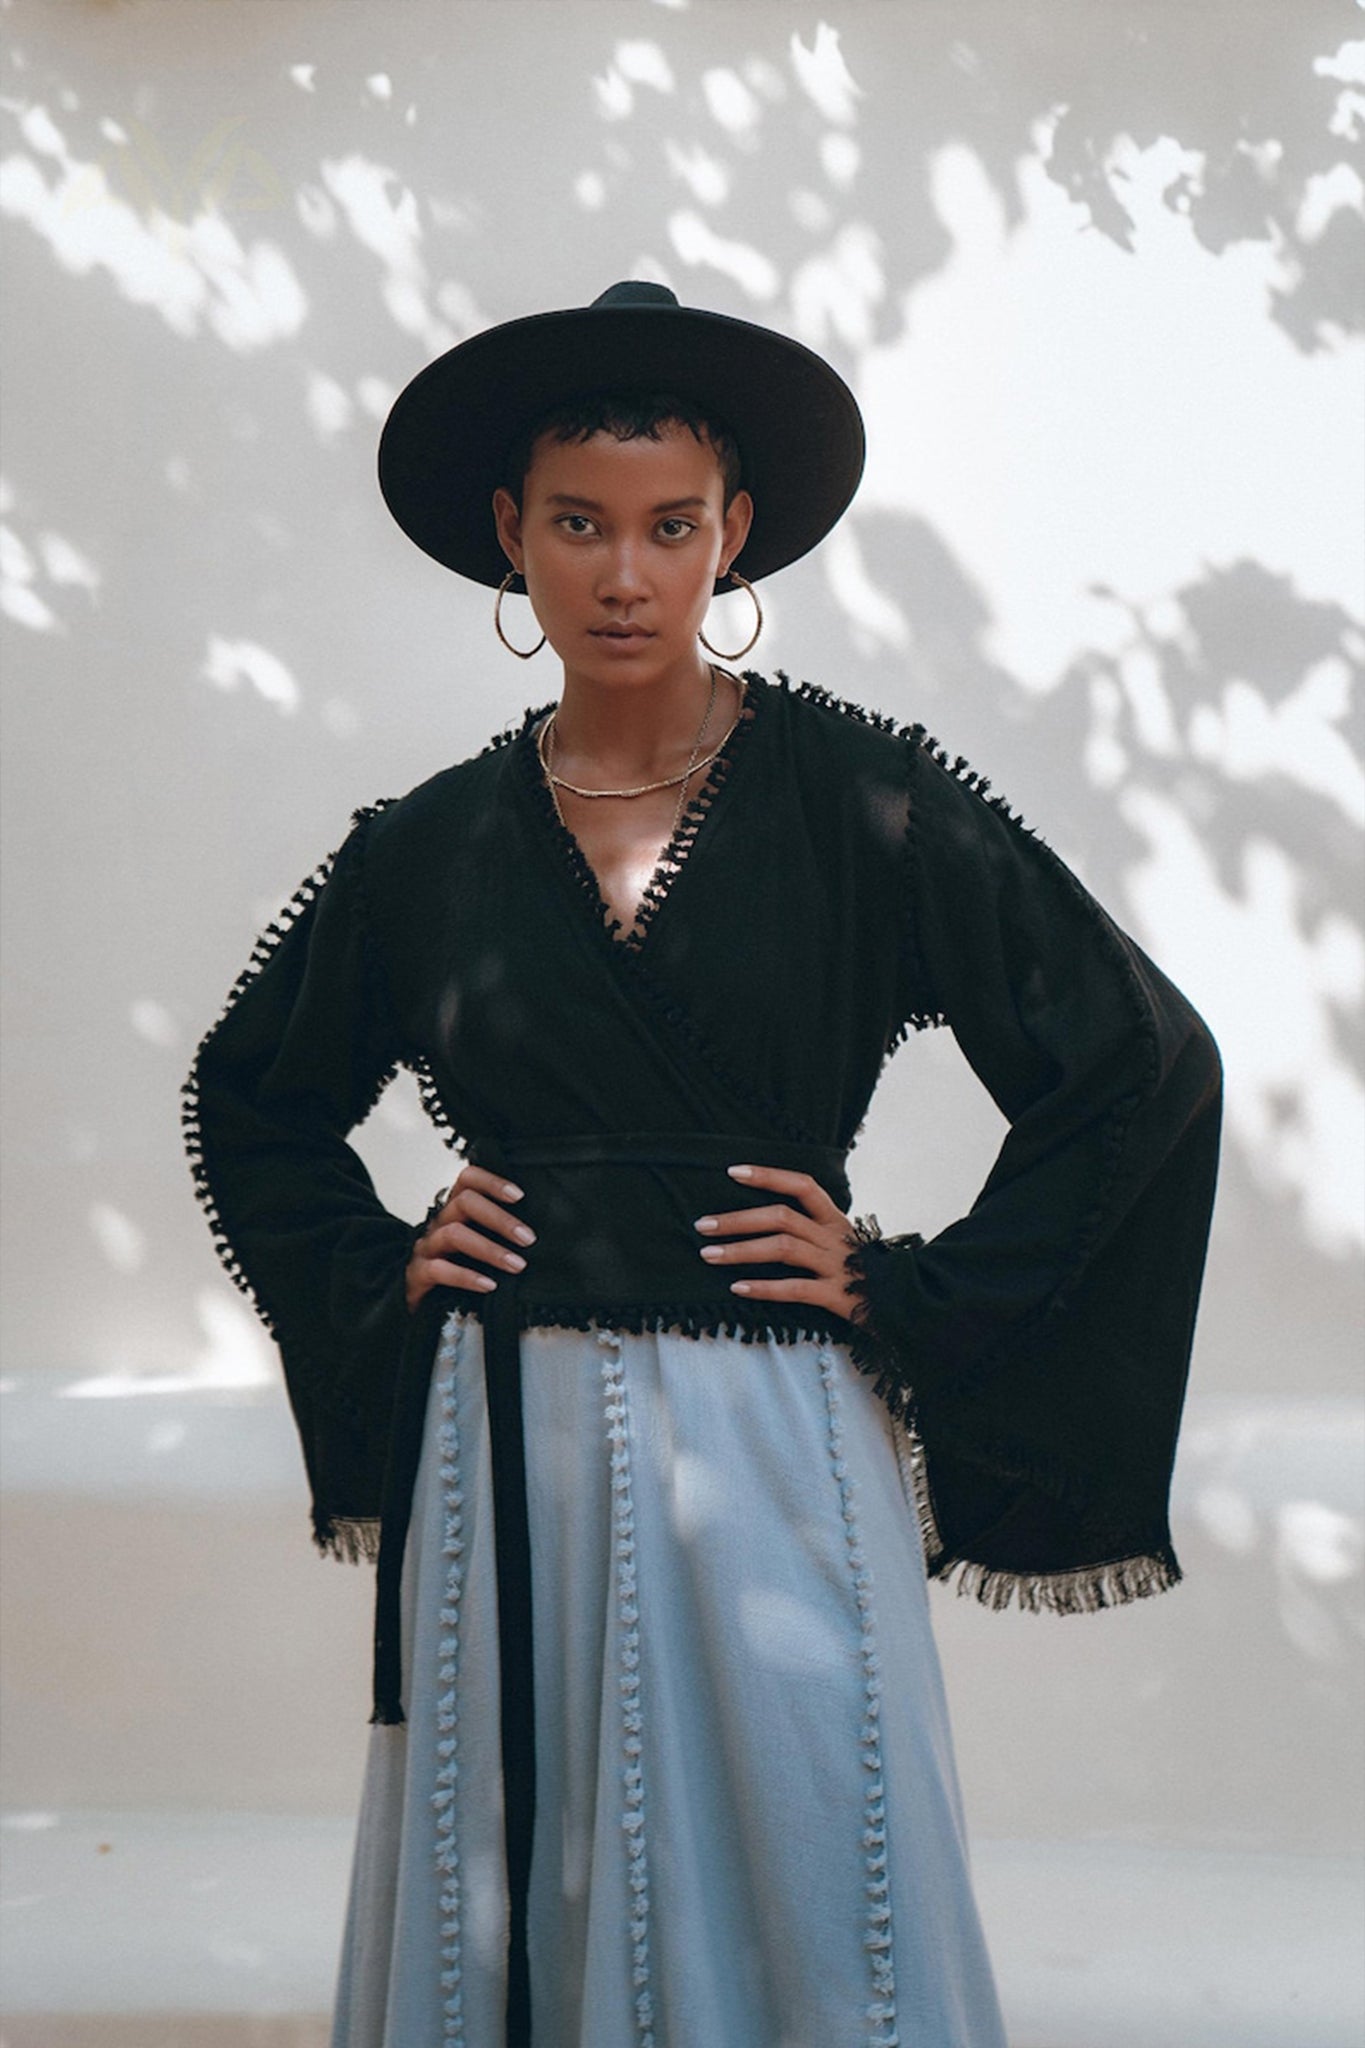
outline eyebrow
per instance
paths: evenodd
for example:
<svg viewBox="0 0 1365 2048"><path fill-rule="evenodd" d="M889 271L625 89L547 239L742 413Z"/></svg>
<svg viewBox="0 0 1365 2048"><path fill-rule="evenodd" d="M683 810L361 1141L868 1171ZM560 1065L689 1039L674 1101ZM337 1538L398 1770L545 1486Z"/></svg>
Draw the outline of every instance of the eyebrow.
<svg viewBox="0 0 1365 2048"><path fill-rule="evenodd" d="M548 496L547 502L554 505L580 507L598 513L604 509L599 502L575 494L555 493ZM690 496L657 504L650 509L656 515L692 507L706 507L707 500L701 496Z"/></svg>

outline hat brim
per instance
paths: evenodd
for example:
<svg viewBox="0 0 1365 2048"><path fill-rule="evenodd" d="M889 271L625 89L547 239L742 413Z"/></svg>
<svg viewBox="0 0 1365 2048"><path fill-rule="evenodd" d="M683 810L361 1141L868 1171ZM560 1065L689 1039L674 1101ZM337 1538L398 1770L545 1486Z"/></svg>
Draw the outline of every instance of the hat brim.
<svg viewBox="0 0 1365 2048"><path fill-rule="evenodd" d="M740 446L743 484L755 501L751 532L732 566L752 582L804 556L831 529L854 496L866 453L862 419L853 393L827 362L803 345L756 324L694 308L648 303L589 307L529 315L481 332L428 364L399 394L384 426L377 455L380 489L396 521L416 544L451 571L494 588L510 568L496 536L491 502L512 443L538 416L564 401L591 392L665 392L687 398L731 427Z"/></svg>

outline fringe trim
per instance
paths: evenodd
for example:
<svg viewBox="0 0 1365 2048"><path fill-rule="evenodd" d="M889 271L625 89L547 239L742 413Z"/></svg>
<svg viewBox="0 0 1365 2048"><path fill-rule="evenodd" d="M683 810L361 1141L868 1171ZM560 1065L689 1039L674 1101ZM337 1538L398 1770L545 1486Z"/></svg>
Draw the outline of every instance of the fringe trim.
<svg viewBox="0 0 1365 2048"><path fill-rule="evenodd" d="M734 756L756 720L755 700L746 688L744 704L725 745L712 762L703 785L690 800L663 849L643 893L633 926L621 937L622 924L603 899L596 876L578 840L560 818L552 793L543 773L534 742L534 725L544 713L527 711L521 729L514 737L521 741L521 764L537 803L597 923L619 953L631 956L640 953L651 925L692 850L701 827L731 769ZM755 672L744 671L745 684L762 683L764 679Z"/></svg>
<svg viewBox="0 0 1365 2048"><path fill-rule="evenodd" d="M466 1143L465 1136L459 1129L442 1095L427 1055L413 1055L402 1062L415 1078L422 1107L430 1122L449 1149L458 1149Z"/></svg>
<svg viewBox="0 0 1365 2048"><path fill-rule="evenodd" d="M587 1332L633 1334L675 1334L688 1337L716 1336L748 1344L846 1341L850 1326L843 1317L810 1304L793 1304L790 1322L772 1314L784 1304L733 1297L731 1302L706 1301L686 1304L549 1303L521 1296L518 1301L518 1322L520 1329L547 1327ZM488 1296L473 1290L450 1289L463 1311L480 1320Z"/></svg>
<svg viewBox="0 0 1365 2048"><path fill-rule="evenodd" d="M554 707L554 700L541 707L526 707L519 723L514 719L509 721L505 728L493 737L479 751L477 758L484 758L511 745L530 731L534 724Z"/></svg>
<svg viewBox="0 0 1365 2048"><path fill-rule="evenodd" d="M529 712L521 735L520 760L525 780L550 835L557 845L596 925L616 946L621 921L613 916L601 893L595 874L576 837L561 820L551 791L541 768L535 743L532 717Z"/></svg>
<svg viewBox="0 0 1365 2048"><path fill-rule="evenodd" d="M845 1284L858 1303L847 1329L846 1341L855 1367L873 1379L875 1392L898 1422L913 1430L916 1424L916 1403L903 1352L880 1336L871 1317L869 1258L891 1252L875 1215L850 1219L851 1237L844 1265ZM909 1250L925 1242L917 1233L895 1240Z"/></svg>
<svg viewBox="0 0 1365 2048"><path fill-rule="evenodd" d="M918 1522L927 1573L996 1612L1016 1604L1021 1611L1061 1614L1090 1613L1127 1604L1175 1588L1183 1576L1173 1549L1168 1544L1149 1551L1056 1573L1014 1573L947 1553L934 1504L928 1458L919 1425L914 1390L904 1377L902 1358L856 1321L850 1327L849 1352L854 1364L874 1377L874 1391L886 1401L893 1416L895 1452L906 1499ZM949 1442L961 1435L961 1448L978 1456L999 1476L1035 1488L1080 1513L1090 1505L1091 1492L1065 1464L1031 1450L1026 1456L1006 1438L972 1420L960 1432L950 1427L943 1432ZM854 1237L845 1266L854 1290L864 1278L868 1247L883 1242L875 1216L852 1219Z"/></svg>
<svg viewBox="0 0 1365 2048"><path fill-rule="evenodd" d="M437 1729L437 1789L430 1801L436 1815L435 1864L439 1877L442 2038L447 2048L460 2048L465 2039L462 1991L462 1890L457 1826L458 1738L458 1679L465 1548L456 1377L459 1340L458 1324L444 1335L438 1353L440 1419L436 1433L442 1491L444 1580L439 1611Z"/></svg>
<svg viewBox="0 0 1365 2048"><path fill-rule="evenodd" d="M649 1945L650 1900L644 1793L639 1614L628 1416L620 1334L602 1329L597 1338L603 1350L602 1373L611 1473L613 1546L616 1563L617 1618L620 1629L620 1693L623 1764L624 1808L621 1822L626 1841L629 1896L628 1906L636 2032L639 2048L655 2048Z"/></svg>
<svg viewBox="0 0 1365 2048"><path fill-rule="evenodd" d="M865 2011L870 2030L866 2037L867 2048L898 2048L892 1914L889 1889L885 1791L880 1733L882 1685L871 1574L868 1570L844 1448L843 1426L832 1351L822 1347L818 1362L827 1411L829 1460L844 1526L846 1555L858 1614L865 1705L860 1740L864 1790L862 1842L865 1854L866 1931L863 1944L869 1959L872 1995Z"/></svg>
<svg viewBox="0 0 1365 2048"><path fill-rule="evenodd" d="M315 1527L314 1540L319 1552L345 1564L377 1563L381 1526L378 1518L330 1516L320 1528Z"/></svg>
<svg viewBox="0 0 1365 2048"><path fill-rule="evenodd" d="M1065 1615L1092 1613L1125 1605L1173 1589L1184 1577L1173 1550L1166 1547L1148 1554L1113 1560L1077 1570L1040 1574L1012 1573L958 1558L930 1569L930 1575L945 1583L955 1580L958 1594L973 1597L992 1611L1002 1611L1013 1604L1023 1612Z"/></svg>
<svg viewBox="0 0 1365 2048"><path fill-rule="evenodd" d="M246 1297L276 1342L281 1342L275 1319L257 1294L235 1250L213 1194L205 1161L200 1111L200 1063L209 1044L244 992L261 974L286 936L300 920L311 914L340 857L338 848L314 868L257 938L246 965L233 984L218 1015L199 1042L189 1073L180 1091L182 1135L197 1200L204 1214L218 1259L235 1286ZM358 831L397 800L385 798L352 813L352 827ZM367 1114L397 1072L397 1058L375 1079L362 1115ZM320 1385L322 1379L314 1367L311 1377ZM307 1374L309 1362L300 1358L299 1363Z"/></svg>
<svg viewBox="0 0 1365 2048"><path fill-rule="evenodd" d="M925 1451L922 1439L912 1425L893 1417L893 1445L906 1503L918 1525L926 1573L931 1576L945 1554L945 1548L938 1525L928 1475Z"/></svg>
<svg viewBox="0 0 1365 2048"><path fill-rule="evenodd" d="M650 926L691 853L701 827L731 769L735 755L754 724L756 713L747 673L743 672L745 683L735 724L720 752L716 756L700 789L687 805L661 855L643 894L634 925L621 942L627 953L638 953L645 943Z"/></svg>

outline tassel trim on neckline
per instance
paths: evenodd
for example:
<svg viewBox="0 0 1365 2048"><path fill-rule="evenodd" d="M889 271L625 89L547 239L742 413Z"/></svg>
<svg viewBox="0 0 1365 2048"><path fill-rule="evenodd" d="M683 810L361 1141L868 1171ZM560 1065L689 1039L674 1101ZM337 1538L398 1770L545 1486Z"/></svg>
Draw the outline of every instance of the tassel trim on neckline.
<svg viewBox="0 0 1365 2048"><path fill-rule="evenodd" d="M629 931L621 937L622 921L614 915L603 897L595 873L577 837L563 821L542 768L535 742L536 727L553 707L528 708L518 731L500 737L493 745L506 744L509 739L519 742L523 772L540 810L602 934L619 954L636 957L644 946L651 926L691 853L702 825L733 765L734 758L755 722L758 708L752 690L747 688L734 726L710 765L704 782L686 804L676 826L660 852ZM750 686L765 679L747 670L742 679Z"/></svg>

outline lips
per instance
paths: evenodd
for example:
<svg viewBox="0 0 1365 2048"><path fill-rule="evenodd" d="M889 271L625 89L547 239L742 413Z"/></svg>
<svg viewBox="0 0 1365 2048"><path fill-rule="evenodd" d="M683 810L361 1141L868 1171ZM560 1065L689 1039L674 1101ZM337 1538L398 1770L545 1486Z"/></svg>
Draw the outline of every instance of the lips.
<svg viewBox="0 0 1365 2048"><path fill-rule="evenodd" d="M652 637L652 633L636 626L627 627L609 626L590 630L593 637L625 642L630 641L642 641Z"/></svg>

